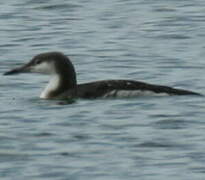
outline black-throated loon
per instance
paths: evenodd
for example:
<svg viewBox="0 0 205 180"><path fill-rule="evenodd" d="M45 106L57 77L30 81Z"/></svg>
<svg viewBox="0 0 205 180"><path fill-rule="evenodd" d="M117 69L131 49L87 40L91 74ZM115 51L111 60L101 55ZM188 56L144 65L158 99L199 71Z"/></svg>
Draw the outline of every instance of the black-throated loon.
<svg viewBox="0 0 205 180"><path fill-rule="evenodd" d="M60 52L48 52L37 55L29 62L21 67L15 68L3 74L6 75L11 75L19 73L23 73L32 72L37 73L48 74L52 76L47 86L41 94L39 98L50 99L55 99L78 98L96 98L119 97L147 96L180 95L201 95L198 93L181 89L177 89L165 86L150 84L138 81L130 80L105 80L92 82L81 84L77 84L76 73L73 65L67 56Z"/></svg>

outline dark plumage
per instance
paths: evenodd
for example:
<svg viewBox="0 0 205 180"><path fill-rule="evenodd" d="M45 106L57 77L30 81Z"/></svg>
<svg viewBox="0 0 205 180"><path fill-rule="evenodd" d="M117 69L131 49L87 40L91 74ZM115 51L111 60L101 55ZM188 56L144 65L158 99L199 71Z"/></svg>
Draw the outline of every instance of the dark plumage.
<svg viewBox="0 0 205 180"><path fill-rule="evenodd" d="M77 85L76 75L74 67L68 57L63 54L59 52L49 52L40 54L34 57L30 62L23 66L4 73L4 75L10 75L19 73L30 72L35 72L45 74L52 74L55 78L51 79L47 88L42 93L40 97L48 99L69 98L97 98L104 97L102 98L111 97L117 97L123 94L129 96L138 96L143 94L144 92L148 94L152 92L156 95L191 95L201 95L198 93L187 90L171 88L172 87L150 84L138 81L130 80L108 80L92 82Z"/></svg>
<svg viewBox="0 0 205 180"><path fill-rule="evenodd" d="M99 81L82 84L77 85L78 92L77 90L77 96L83 98L95 98L102 97L107 93L108 93L112 91L116 91L112 94L110 95L115 98L120 90L134 91L138 90L143 92L144 91L151 91L157 94L165 93L169 95L201 95L198 93L193 92L187 90L177 89L166 86L155 85L137 81L129 80L106 80L102 81ZM106 97L110 97L109 95Z"/></svg>

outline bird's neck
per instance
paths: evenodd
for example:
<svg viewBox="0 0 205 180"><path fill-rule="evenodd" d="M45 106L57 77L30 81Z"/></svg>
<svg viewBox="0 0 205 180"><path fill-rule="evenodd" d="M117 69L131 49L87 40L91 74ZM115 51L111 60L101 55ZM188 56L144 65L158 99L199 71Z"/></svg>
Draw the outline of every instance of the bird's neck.
<svg viewBox="0 0 205 180"><path fill-rule="evenodd" d="M39 97L44 99L48 99L63 98L71 98L75 97L77 88L76 90L77 85L76 80L74 75L74 77L70 77L69 74L54 74L51 78L48 84Z"/></svg>

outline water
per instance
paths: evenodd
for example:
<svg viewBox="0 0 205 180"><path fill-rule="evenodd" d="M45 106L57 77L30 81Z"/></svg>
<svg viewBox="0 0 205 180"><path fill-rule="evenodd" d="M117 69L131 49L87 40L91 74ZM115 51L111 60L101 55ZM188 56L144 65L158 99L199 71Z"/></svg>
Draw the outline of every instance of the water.
<svg viewBox="0 0 205 180"><path fill-rule="evenodd" d="M185 96L181 97L145 97L129 99L107 100L79 100L72 104L62 105L57 101L40 100L38 96L45 85L47 77L39 75L22 75L16 76L1 76L0 87L0 179L5 180L98 180L121 180L128 179L157 180L162 179L173 180L201 180L205 178L205 141L205 109L204 97ZM126 0L108 0L100 1L77 0L73 1L59 0L37 1L25 0L20 1L13 0L1 2L0 22L1 26L0 32L1 74L6 71L29 60L35 55L42 52L57 50L63 52L71 58L76 69L79 82L84 82L105 79L133 79L192 90L205 94L205 60L205 30L205 2L201 0L164 1L160 0Z"/></svg>

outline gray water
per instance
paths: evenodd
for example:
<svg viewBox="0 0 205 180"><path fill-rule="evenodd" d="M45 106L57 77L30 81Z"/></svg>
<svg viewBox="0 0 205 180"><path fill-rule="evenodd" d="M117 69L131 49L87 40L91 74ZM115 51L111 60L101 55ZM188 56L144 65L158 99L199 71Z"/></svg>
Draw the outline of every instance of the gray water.
<svg viewBox="0 0 205 180"><path fill-rule="evenodd" d="M79 83L97 80L108 79L131 79L192 90L205 94L205 0L174 0L170 1L156 0L103 0L99 1L93 0L34 0L11 0L0 2L0 74L0 180L129 180L157 180L161 179L172 180L201 180L205 178L205 98L192 96L152 97L142 97L129 99L87 100L78 100L74 103L63 105L57 101L41 100L39 96L42 89L47 81L48 77L42 75L26 74L15 76L3 76L2 73L28 61L36 54L49 51L61 51L70 57L76 68Z"/></svg>

